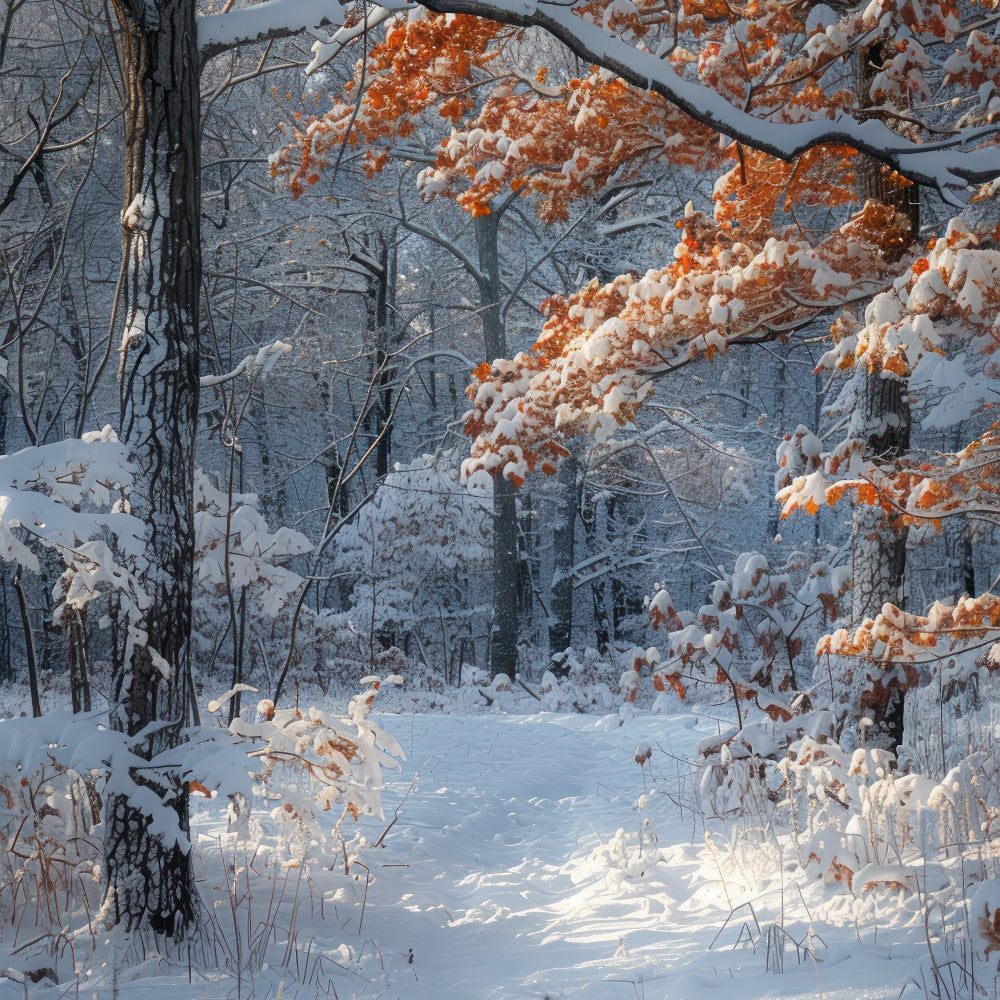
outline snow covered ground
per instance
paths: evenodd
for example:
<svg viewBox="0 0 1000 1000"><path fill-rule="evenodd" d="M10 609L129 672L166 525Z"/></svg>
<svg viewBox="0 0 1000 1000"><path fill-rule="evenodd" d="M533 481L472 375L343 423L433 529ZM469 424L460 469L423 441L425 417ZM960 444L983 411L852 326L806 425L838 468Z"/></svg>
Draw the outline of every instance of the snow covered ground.
<svg viewBox="0 0 1000 1000"><path fill-rule="evenodd" d="M401 742L409 760L390 779L385 795L386 821L369 824L371 842L399 815L380 845L362 853L365 870L289 869L274 883L253 879L249 906L240 889L230 897L221 875L223 858L232 863L231 851L217 846L223 826L218 808L208 807L195 817L203 868L202 891L217 920L215 942L196 956L190 973L153 956L137 969L114 976L108 967L91 967L79 996L212 998L333 996L361 1000L558 1000L647 1000L651 998L887 998L924 996L931 967L924 926L926 894L881 887L855 897L843 884L825 884L814 869L805 875L786 845L748 827L709 822L710 840L695 801L689 760L698 740L717 731L717 723L698 714L640 715L628 720L574 714L504 715L389 715L381 721ZM943 965L961 947L950 906L932 905L928 926L937 961ZM31 995L76 996L65 987L31 987ZM0 985L0 997L24 996L23 986ZM237 854L237 883L244 887L239 871L250 858ZM983 984L995 994L992 973Z"/></svg>
<svg viewBox="0 0 1000 1000"><path fill-rule="evenodd" d="M382 962L366 963L356 996L417 998L572 998L821 997L896 997L929 956L922 938L922 907L887 888L857 900L843 887L802 881L797 865L743 832L732 844L719 826L710 850L693 804L688 769L667 756L689 757L697 740L716 731L714 721L686 715L638 717L620 726L617 718L574 715L401 717L393 727L419 776L384 847L367 858L378 880L370 889L360 939L380 948ZM766 969L770 939L772 959L784 968L777 974ZM396 796L406 794L406 773L392 786ZM644 767L634 760L650 746L654 751Z"/></svg>
<svg viewBox="0 0 1000 1000"><path fill-rule="evenodd" d="M274 883L254 877L247 904L245 864L259 870L264 864L241 851L236 856L236 893L227 892L221 862L233 863L219 808L213 802L195 816L202 871L201 888L216 925L190 968L153 957L136 969L117 974L91 961L81 987L29 988L30 996L226 998L334 996L359 1000L634 1000L702 998L922 998L931 973L924 914L937 962L943 966L961 951L961 899L936 897L929 873L919 893L882 886L855 897L843 884L826 884L815 865L803 872L787 843L744 824L709 823L709 841L694 797L690 759L698 740L717 731L717 722L690 712L619 719L575 714L387 715L380 720L401 742L409 760L390 778L385 797L386 820L368 824L372 843L399 814L379 846L365 850L351 874L316 867L285 870ZM22 997L24 987L2 982L0 997ZM997 993L992 971L979 978L989 997Z"/></svg>

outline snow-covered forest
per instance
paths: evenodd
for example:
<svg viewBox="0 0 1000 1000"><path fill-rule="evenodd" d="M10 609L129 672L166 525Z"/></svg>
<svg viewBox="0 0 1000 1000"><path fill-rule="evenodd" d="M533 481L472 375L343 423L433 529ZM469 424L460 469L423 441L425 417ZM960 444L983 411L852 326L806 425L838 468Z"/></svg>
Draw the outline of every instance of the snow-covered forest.
<svg viewBox="0 0 1000 1000"><path fill-rule="evenodd" d="M0 997L374 998L987 998L1000 996L1000 537L1000 244L1000 7L997 0L392 0L0 0Z"/></svg>

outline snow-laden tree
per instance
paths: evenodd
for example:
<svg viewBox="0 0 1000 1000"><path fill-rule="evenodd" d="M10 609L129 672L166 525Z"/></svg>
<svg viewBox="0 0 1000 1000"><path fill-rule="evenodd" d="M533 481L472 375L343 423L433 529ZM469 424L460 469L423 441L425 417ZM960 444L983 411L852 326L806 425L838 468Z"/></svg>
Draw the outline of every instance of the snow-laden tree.
<svg viewBox="0 0 1000 1000"><path fill-rule="evenodd" d="M362 636L367 635L372 657L380 650L379 637L398 646L414 644L414 653L425 658L432 669L442 669L466 639L471 639L484 624L487 593L477 584L489 570L491 551L489 540L489 496L474 497L460 485L457 457L453 455L427 456L397 467L386 477L372 500L340 534L334 566L352 585L351 616Z"/></svg>
<svg viewBox="0 0 1000 1000"><path fill-rule="evenodd" d="M689 208L671 265L590 285L574 295L546 302L548 319L533 351L479 370L468 429L477 438L467 470L522 481L535 466L552 473L568 436L581 430L602 439L633 416L656 376L737 342L781 337L826 312L848 314L900 278L915 259L921 183L957 204L964 183L991 179L998 51L972 9L878 5L835 12L747 6L722 11L694 5L667 17L640 4L600 24L588 23L600 4L564 17L555 11L497 16L509 24L543 24L578 54L584 52L622 77L596 70L583 79L550 80L545 66L533 74L511 72L503 58L511 42L504 31L468 16L386 17L386 34L353 83L353 93L304 127L294 148L275 163L296 191L316 182L341 143L367 143L370 169L377 170L384 154L370 144L410 133L416 116L431 105L453 126L433 165L420 175L426 197L451 195L474 216L486 218L512 197L532 193L543 216L564 214L567 198L595 192L612 176L622 177L652 156L709 164L706 134L677 114L681 108L700 126L719 126L736 166L718 179L711 218ZM836 449L878 463L905 462L910 436L908 361L898 356L886 367L877 353L841 355L841 367L854 366L846 440ZM907 521L863 502L854 514L853 588L848 621L857 626L888 602L902 603ZM886 714L887 680L861 667L837 697L849 717L869 685L884 694L867 700ZM956 104L947 118L929 100L937 80L946 88L977 87L978 106ZM850 342L852 319L841 317L833 327L838 343ZM971 234L974 241L988 237L995 220ZM964 51L948 49L957 37L967 39ZM659 102L641 88L643 83L668 100ZM484 13L486 6L470 5L462 13ZM988 184L978 196L995 196Z"/></svg>
<svg viewBox="0 0 1000 1000"><path fill-rule="evenodd" d="M900 228L891 206L870 205L804 239L784 208L833 206L846 201L854 149L957 202L969 183L986 183L996 174L996 149L986 117L996 88L997 47L981 28L975 6L874 3L810 17L784 5L689 5L672 12L658 3L521 3L517 0L427 0L426 11L489 17L498 22L543 28L588 63L597 63L639 91L617 101L634 115L660 116L657 142L682 133L678 147L701 143L713 131L725 136L738 164L719 185L717 215L684 219L673 263L640 279L629 277L552 303L538 351L481 373L470 429L479 437L472 466L518 478L564 453L561 436L578 429L606 434L635 411L652 375L740 338L769 337L819 308L850 304L902 275L910 260L885 268L886 249L899 244ZM115 0L125 122L119 432L135 471L130 510L146 526L143 586L150 598L137 625L148 641L134 644L116 666L112 722L136 741L136 752L147 761L178 743L187 713L194 546L194 446L199 397L202 280L199 71L206 61L234 47L328 26L334 34L318 44L313 69L350 39L367 39L391 14L379 7L359 11L329 0L278 0L197 18L195 0ZM144 767L134 772L143 796L116 796L108 803L106 855L112 920L180 937L190 929L196 910L185 829L188 791L174 775ZM834 88L834 78L846 59L878 42L877 109ZM466 132L454 163L494 182L507 173L485 128ZM985 104L926 114L919 104L936 71L962 87L977 86ZM579 148L562 162L583 176L595 161ZM164 808L176 817L180 835L168 834L159 821ZM662 125L676 121L676 108L698 125L665 131ZM591 93L581 93L579 115L586 124ZM598 112L593 124L606 129L612 118Z"/></svg>

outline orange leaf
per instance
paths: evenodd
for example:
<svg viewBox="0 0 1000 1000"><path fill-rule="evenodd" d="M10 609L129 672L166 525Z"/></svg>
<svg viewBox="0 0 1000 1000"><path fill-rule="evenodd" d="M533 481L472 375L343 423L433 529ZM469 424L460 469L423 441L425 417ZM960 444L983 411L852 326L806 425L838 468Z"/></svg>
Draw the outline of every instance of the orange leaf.
<svg viewBox="0 0 1000 1000"><path fill-rule="evenodd" d="M665 680L670 684L681 699L684 700L686 696L686 691L681 681L679 673L672 673L665 676Z"/></svg>

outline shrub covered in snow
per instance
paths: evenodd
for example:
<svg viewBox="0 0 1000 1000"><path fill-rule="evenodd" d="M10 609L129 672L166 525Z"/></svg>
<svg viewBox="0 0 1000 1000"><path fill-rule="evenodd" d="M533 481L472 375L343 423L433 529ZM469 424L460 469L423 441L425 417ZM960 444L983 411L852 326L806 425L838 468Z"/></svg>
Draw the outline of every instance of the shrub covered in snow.
<svg viewBox="0 0 1000 1000"><path fill-rule="evenodd" d="M473 495L459 483L459 471L450 455L436 456L426 455L407 465L397 464L372 499L339 535L335 567L350 582L350 619L374 648L380 644L396 644L432 666L441 665L466 637L484 632L488 592L479 582L487 578L492 552L488 510L482 498Z"/></svg>
<svg viewBox="0 0 1000 1000"><path fill-rule="evenodd" d="M0 918L12 931L0 937L0 965L16 982L67 981L101 944L103 850L98 831L106 797L124 794L146 802L150 788L134 780L137 768L149 775L150 769L186 784L197 801L215 802L229 818L233 846L240 843L267 867L300 867L312 860L349 864L366 842L360 831L350 833L347 823L365 816L382 818L382 771L405 757L396 739L369 717L381 684L378 677L368 677L363 691L352 699L344 715L316 709L280 708L263 701L255 723L237 718L228 729L208 725L189 728L181 745L150 761L138 756L128 735L108 729L101 716L53 712L40 719L7 719L0 725ZM162 807L151 816L167 838L185 838L171 809ZM342 811L336 822L320 822L320 814L336 806ZM208 705L209 712L220 711L235 690Z"/></svg>

